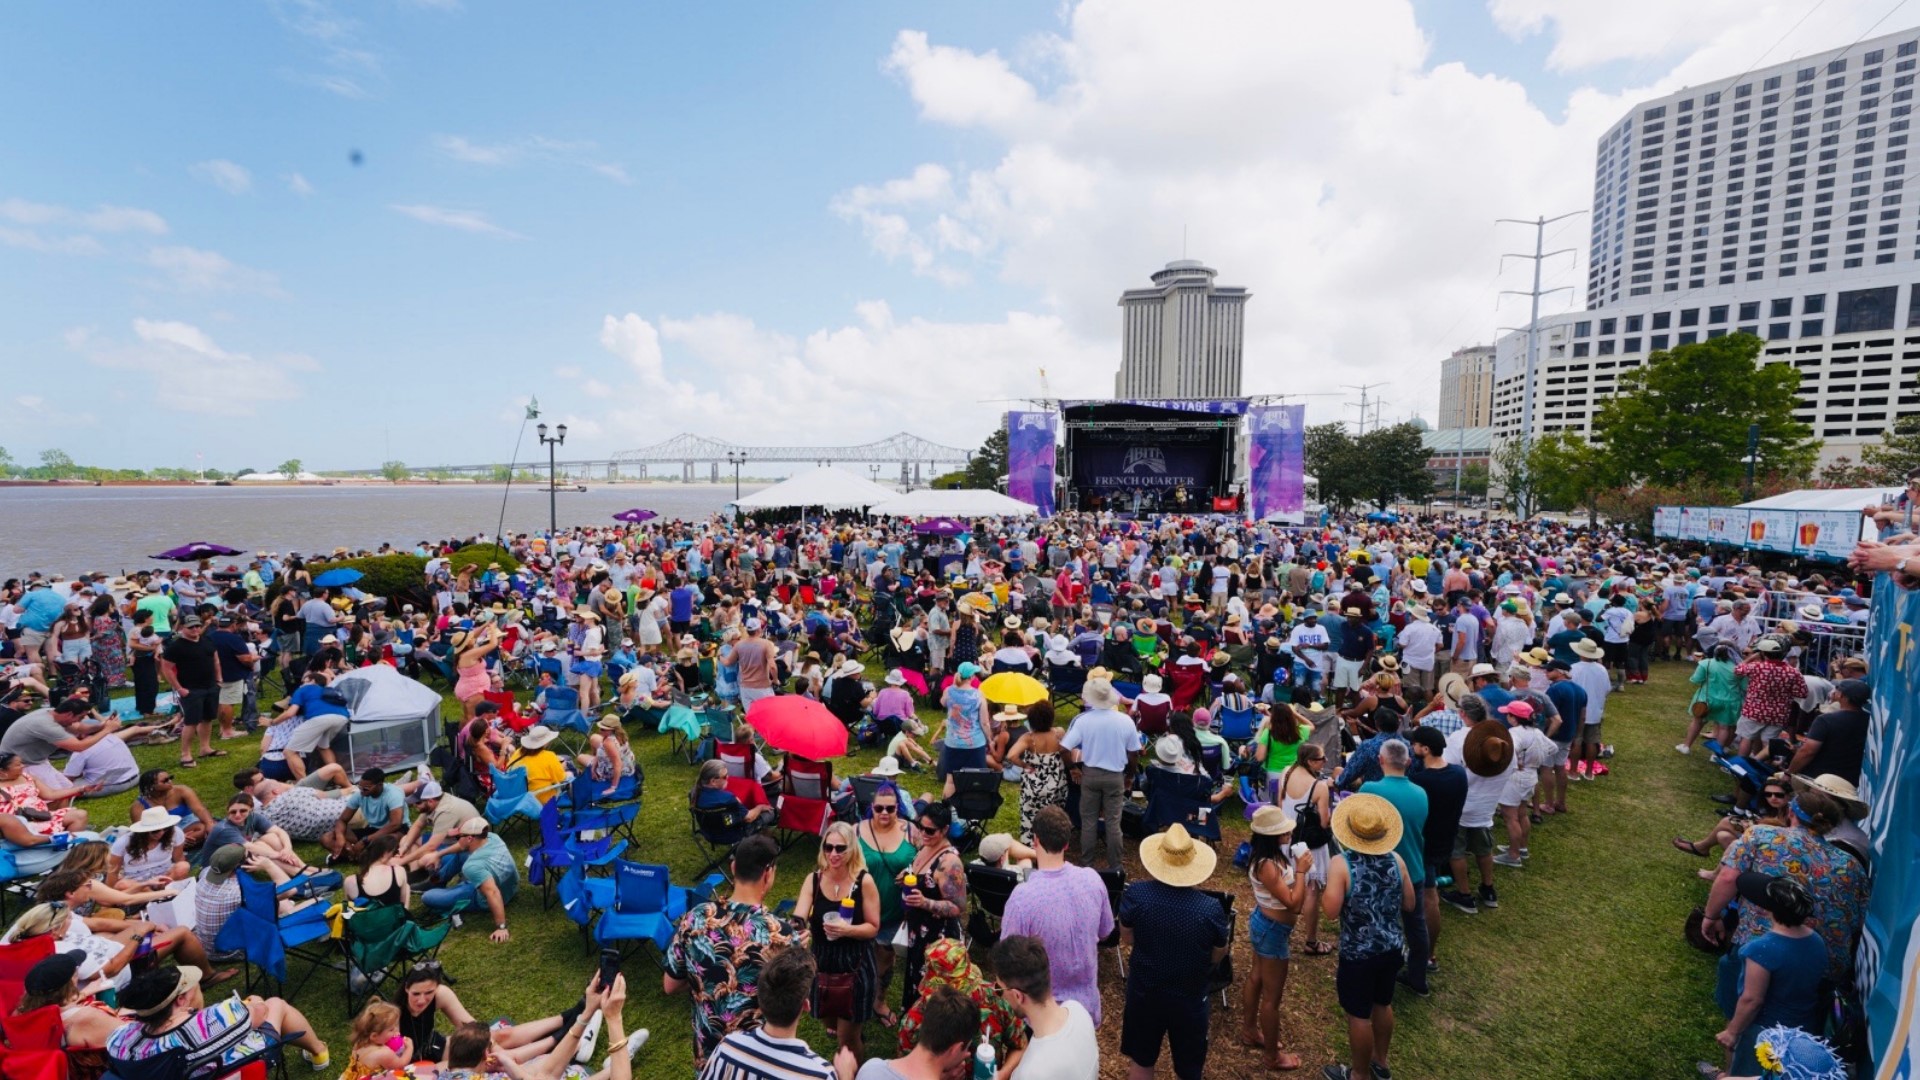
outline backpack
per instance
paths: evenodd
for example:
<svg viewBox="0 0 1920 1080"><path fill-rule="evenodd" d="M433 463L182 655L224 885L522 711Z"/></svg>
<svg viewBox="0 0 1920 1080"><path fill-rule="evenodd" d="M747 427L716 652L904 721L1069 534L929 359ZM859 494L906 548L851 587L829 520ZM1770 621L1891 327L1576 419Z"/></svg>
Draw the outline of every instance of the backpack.
<svg viewBox="0 0 1920 1080"><path fill-rule="evenodd" d="M1329 824L1320 820L1319 810L1313 802L1312 797L1321 780L1316 780L1304 799L1296 816L1294 835L1295 840L1310 849L1324 847L1330 843L1332 836Z"/></svg>

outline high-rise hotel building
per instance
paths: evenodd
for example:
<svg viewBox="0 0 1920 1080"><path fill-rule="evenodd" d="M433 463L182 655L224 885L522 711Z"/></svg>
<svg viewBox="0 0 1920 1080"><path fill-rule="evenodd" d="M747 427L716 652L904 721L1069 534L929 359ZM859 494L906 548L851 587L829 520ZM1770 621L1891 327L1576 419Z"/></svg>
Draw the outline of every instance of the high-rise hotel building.
<svg viewBox="0 0 1920 1080"><path fill-rule="evenodd" d="M1541 318L1534 384L1533 434L1569 430L1583 434L1622 373L1642 365L1650 352L1738 331L1764 338L1761 363L1791 364L1800 371L1799 415L1826 444L1824 457L1853 456L1897 418L1920 410L1920 190L1905 190L1920 30L1908 30L1689 89L1637 105L1598 141L1586 310ZM1527 334L1516 331L1497 341L1492 423L1505 435L1518 434L1522 422Z"/></svg>
<svg viewBox="0 0 1920 1080"><path fill-rule="evenodd" d="M1123 360L1115 382L1115 397L1143 399L1220 399L1241 397L1245 305L1250 295L1246 288L1213 284L1216 271L1195 260L1178 260L1152 275L1150 288L1125 290L1119 301L1123 320Z"/></svg>

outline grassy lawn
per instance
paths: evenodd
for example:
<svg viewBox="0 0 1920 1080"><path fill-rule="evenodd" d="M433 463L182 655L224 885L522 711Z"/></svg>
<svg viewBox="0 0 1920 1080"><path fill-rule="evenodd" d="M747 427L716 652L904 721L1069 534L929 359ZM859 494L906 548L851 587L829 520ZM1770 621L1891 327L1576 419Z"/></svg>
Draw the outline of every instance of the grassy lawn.
<svg viewBox="0 0 1920 1080"><path fill-rule="evenodd" d="M1708 1055L1719 1019L1711 1000L1712 961L1686 947L1678 934L1682 917L1706 892L1692 871L1709 864L1674 851L1666 841L1678 831L1697 836L1712 819L1706 795L1719 788L1718 774L1702 756L1680 757L1671 748L1685 720L1684 665L1662 665L1652 685L1616 695L1608 713L1609 738L1617 745L1613 776L1573 787L1571 816L1551 819L1534 833L1532 865L1521 871L1498 869L1501 908L1470 917L1443 910L1440 950L1443 967L1427 1002L1403 995L1392 1057L1397 1075L1443 1078L1637 1078L1690 1076L1694 1059ZM509 909L513 941L501 946L486 941L484 917L453 933L440 954L476 1017L524 1020L555 1013L578 997L595 957L558 909L542 911L539 890L525 885ZM691 839L685 796L694 769L669 753L665 736L641 733L633 742L648 779L635 858L670 866L676 881L691 882L703 861ZM1334 1001L1331 959L1295 962L1284 1009L1283 1038L1312 1068L1345 1057L1344 1022ZM653 1030L640 1075L681 1076L692 1055L687 1001L661 995L657 967L638 959L629 963L628 1026ZM342 976L322 971L294 997L322 1035L342 1047L347 1025ZM217 812L227 796L231 771L253 760L254 739L227 743L233 755L178 774ZM1238 1011L1232 1005L1215 1013L1211 1076L1259 1076L1252 1054L1230 1046ZM1114 1017L1103 1028L1103 1076L1125 1075L1116 1051L1119 978L1110 958L1102 964ZM1226 862L1245 831L1237 805L1230 802L1217 886L1246 893L1245 878ZM775 897L792 897L816 856L812 844L789 849L780 865ZM123 823L130 795L88 803L96 822ZM172 746L136 748L142 766L172 766L178 759ZM1012 831L1017 817L1016 789L1009 785L998 828ZM868 750L838 764L842 774L870 767L878 755ZM893 1034L876 1024L867 1029L869 1051L890 1047ZM802 1029L824 1051L832 1041L816 1023ZM516 852L524 854L526 833L518 824L507 835ZM926 775L908 777L908 789L923 794L934 782ZM1241 972L1248 960L1243 927L1236 945Z"/></svg>

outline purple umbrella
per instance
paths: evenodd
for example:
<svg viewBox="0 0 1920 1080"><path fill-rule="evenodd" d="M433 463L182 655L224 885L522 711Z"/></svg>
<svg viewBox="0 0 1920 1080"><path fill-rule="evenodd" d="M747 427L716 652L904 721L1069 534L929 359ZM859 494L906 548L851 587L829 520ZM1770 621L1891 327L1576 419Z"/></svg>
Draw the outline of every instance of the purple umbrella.
<svg viewBox="0 0 1920 1080"><path fill-rule="evenodd" d="M640 508L634 508L615 513L612 516L615 520L631 524L643 523L654 519L658 516L656 512Z"/></svg>
<svg viewBox="0 0 1920 1080"><path fill-rule="evenodd" d="M941 517L925 520L914 525L913 530L916 534L952 537L969 531L966 525L952 518Z"/></svg>
<svg viewBox="0 0 1920 1080"><path fill-rule="evenodd" d="M152 556L155 560L190 562L211 558L236 556L243 553L239 550L201 541L195 541Z"/></svg>

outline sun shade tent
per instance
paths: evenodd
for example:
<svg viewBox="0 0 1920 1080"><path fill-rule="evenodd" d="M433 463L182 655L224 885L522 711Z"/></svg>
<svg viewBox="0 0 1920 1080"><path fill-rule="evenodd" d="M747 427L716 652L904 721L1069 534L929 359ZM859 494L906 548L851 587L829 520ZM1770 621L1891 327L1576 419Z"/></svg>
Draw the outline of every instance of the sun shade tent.
<svg viewBox="0 0 1920 1080"><path fill-rule="evenodd" d="M1891 504L1902 493L1898 487L1883 488L1807 489L1788 492L1753 501L1737 504L1740 509L1828 511L1858 511L1869 505Z"/></svg>
<svg viewBox="0 0 1920 1080"><path fill-rule="evenodd" d="M968 520L989 517L1033 517L1038 515L1038 507L991 490L979 489L927 490L891 495L888 499L869 508L869 512L875 516L950 517Z"/></svg>
<svg viewBox="0 0 1920 1080"><path fill-rule="evenodd" d="M389 772L426 763L429 750L439 736L441 700L439 693L383 663L348 671L330 685L345 697L352 720L332 744L332 749L351 775L358 776L364 769L377 766Z"/></svg>
<svg viewBox="0 0 1920 1080"><path fill-rule="evenodd" d="M871 481L833 467L820 467L791 477L779 483L739 499L734 505L742 511L791 508L818 508L828 510L861 510L894 497L897 493Z"/></svg>

